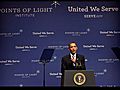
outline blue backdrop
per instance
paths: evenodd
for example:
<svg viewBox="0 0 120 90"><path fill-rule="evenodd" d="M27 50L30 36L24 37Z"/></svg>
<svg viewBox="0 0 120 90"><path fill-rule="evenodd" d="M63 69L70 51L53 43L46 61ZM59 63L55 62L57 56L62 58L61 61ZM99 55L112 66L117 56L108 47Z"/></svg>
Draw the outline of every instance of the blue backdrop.
<svg viewBox="0 0 120 90"><path fill-rule="evenodd" d="M13 1L11 2L5 1L7 2L0 2L0 86L16 86L20 87L27 86L43 86L43 64L39 62L43 49L47 48L51 48L55 49L55 51L50 62L45 65L45 86L60 86L61 78L61 57L69 53L67 46L68 42L74 41L78 43L79 50L77 51L81 54L85 56L85 59L87 70L94 70L95 74L95 78L97 86L120 86L120 74L119 70L120 66L119 58L120 52L120 25L119 27L120 19L120 3L112 1L107 2L107 1L100 2L100 1L93 2L81 1L41 1L23 1L17 2Z"/></svg>

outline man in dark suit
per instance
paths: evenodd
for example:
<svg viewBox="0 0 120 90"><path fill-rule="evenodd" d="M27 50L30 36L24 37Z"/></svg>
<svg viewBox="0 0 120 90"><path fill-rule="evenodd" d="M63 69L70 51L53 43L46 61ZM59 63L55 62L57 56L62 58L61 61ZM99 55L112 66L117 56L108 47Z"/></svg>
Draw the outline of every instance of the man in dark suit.
<svg viewBox="0 0 120 90"><path fill-rule="evenodd" d="M63 83L64 77L63 79L64 75L64 70L86 70L85 61L85 59L83 55L77 54L78 47L76 42L72 42L68 44L68 48L70 52L70 54L62 57L61 66L61 71L62 75L61 80L61 86Z"/></svg>

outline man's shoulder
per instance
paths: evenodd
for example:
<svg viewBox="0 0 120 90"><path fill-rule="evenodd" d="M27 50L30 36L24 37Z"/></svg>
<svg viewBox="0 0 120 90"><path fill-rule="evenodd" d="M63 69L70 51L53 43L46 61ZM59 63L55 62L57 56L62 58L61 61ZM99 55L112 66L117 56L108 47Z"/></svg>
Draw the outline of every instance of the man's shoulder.
<svg viewBox="0 0 120 90"><path fill-rule="evenodd" d="M77 54L79 58L80 57L84 57L85 56L81 54Z"/></svg>
<svg viewBox="0 0 120 90"><path fill-rule="evenodd" d="M61 58L69 58L69 55L66 55Z"/></svg>

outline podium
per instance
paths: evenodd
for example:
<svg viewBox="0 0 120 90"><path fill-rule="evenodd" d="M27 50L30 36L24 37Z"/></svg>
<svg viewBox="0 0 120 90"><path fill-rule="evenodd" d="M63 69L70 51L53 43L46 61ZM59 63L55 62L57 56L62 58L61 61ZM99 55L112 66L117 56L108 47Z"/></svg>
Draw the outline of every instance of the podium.
<svg viewBox="0 0 120 90"><path fill-rule="evenodd" d="M63 75L64 79L63 82L63 86L76 86L76 87L80 86L81 87L90 86L94 87L92 86L96 86L95 78L94 73L95 72L91 70L87 71L89 70L65 70L64 73L64 77Z"/></svg>

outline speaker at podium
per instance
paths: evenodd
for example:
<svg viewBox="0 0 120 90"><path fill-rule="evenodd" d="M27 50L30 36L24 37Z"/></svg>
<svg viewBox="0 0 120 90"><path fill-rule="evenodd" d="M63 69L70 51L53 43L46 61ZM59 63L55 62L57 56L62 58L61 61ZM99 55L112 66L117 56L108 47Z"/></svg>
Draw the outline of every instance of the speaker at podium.
<svg viewBox="0 0 120 90"><path fill-rule="evenodd" d="M94 72L93 70L66 70L65 69L64 74L63 78L64 76L63 84L61 85L66 86L74 86L79 87L77 86L83 87L88 86L92 87L96 86L96 84Z"/></svg>

